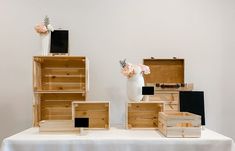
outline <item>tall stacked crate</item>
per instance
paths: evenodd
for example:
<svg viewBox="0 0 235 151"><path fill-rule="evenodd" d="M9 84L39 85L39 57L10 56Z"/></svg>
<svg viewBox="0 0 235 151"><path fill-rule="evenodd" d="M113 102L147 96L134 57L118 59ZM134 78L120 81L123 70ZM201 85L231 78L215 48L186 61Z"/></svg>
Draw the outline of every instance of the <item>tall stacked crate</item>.
<svg viewBox="0 0 235 151"><path fill-rule="evenodd" d="M72 120L72 106L71 108L72 101L85 101L88 89L88 68L89 70L88 63L88 58L81 56L35 56L33 59L33 80L34 102L34 126L38 126L40 121L45 120L49 121L52 120Z"/></svg>
<svg viewBox="0 0 235 151"><path fill-rule="evenodd" d="M157 59L153 58L149 59L144 59L142 63L150 67L151 74L147 75L144 76L146 85L150 86L154 86L154 91L155 89L154 95L150 96L149 97L149 101L162 102L164 102L165 106L164 108L164 112L175 112L179 111L179 91L191 91L193 88L193 84L185 84L184 77L184 59L175 59L177 58L169 59Z"/></svg>

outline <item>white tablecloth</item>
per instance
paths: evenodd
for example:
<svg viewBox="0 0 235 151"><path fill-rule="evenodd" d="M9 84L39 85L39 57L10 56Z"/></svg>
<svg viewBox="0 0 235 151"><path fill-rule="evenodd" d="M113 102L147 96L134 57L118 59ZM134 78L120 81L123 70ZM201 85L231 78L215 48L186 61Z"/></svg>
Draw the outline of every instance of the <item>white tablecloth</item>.
<svg viewBox="0 0 235 151"><path fill-rule="evenodd" d="M201 138L166 138L162 135L156 130L129 130L112 128L109 130L90 130L86 131L84 135L81 136L77 134L71 133L39 133L38 128L31 128L22 132L7 138L3 140L2 145L2 151L232 151L233 141L232 139L207 129L202 131L202 135Z"/></svg>

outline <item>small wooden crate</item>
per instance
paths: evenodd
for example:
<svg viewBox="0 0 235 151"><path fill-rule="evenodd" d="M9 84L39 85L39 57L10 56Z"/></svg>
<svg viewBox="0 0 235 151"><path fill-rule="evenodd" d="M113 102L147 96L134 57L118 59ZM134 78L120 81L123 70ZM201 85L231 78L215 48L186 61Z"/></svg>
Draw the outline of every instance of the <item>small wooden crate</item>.
<svg viewBox="0 0 235 151"><path fill-rule="evenodd" d="M110 108L110 103L107 101L88 101L84 102L80 101L75 101L73 102L72 103L72 117L73 121L75 118L89 118L89 128L102 129L109 129L110 125L109 119L110 115L109 116Z"/></svg>
<svg viewBox="0 0 235 151"><path fill-rule="evenodd" d="M170 113L160 112L159 115L158 121L159 131L167 137L200 137L201 135L201 116L187 112L175 112Z"/></svg>
<svg viewBox="0 0 235 151"><path fill-rule="evenodd" d="M126 127L129 129L136 128L153 129L157 129L158 127L158 113L163 111L164 107L164 103L156 102L128 102L127 107Z"/></svg>

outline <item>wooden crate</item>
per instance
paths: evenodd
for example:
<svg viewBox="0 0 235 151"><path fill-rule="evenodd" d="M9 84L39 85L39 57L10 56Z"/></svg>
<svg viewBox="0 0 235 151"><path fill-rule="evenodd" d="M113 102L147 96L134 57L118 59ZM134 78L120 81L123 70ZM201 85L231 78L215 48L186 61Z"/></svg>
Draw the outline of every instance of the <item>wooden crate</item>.
<svg viewBox="0 0 235 151"><path fill-rule="evenodd" d="M172 112L179 111L179 92L177 91L155 91L155 94L150 96L149 97L149 101L162 102L164 102L165 107L164 108L164 112Z"/></svg>
<svg viewBox="0 0 235 151"><path fill-rule="evenodd" d="M59 91L64 92L68 91L81 92L85 93L88 89L88 60L86 57L64 56L35 56L33 60L33 86L34 92L52 92L56 91L57 92Z"/></svg>
<svg viewBox="0 0 235 151"><path fill-rule="evenodd" d="M78 128L77 130L74 126L73 120L44 120L39 122L39 131L42 132L75 132L80 130Z"/></svg>
<svg viewBox="0 0 235 151"><path fill-rule="evenodd" d="M110 106L109 102L105 101L88 101L84 102L80 101L75 101L73 102L72 103L72 119L79 118L89 118L89 128L102 129L109 129L110 122L109 121L110 116L109 114L110 110Z"/></svg>
<svg viewBox="0 0 235 151"><path fill-rule="evenodd" d="M158 127L158 113L163 111L164 107L164 104L159 102L128 102L127 107L126 127L130 129L135 128L153 129L157 129Z"/></svg>
<svg viewBox="0 0 235 151"><path fill-rule="evenodd" d="M144 59L143 62L145 65L149 66L151 73L148 75L146 75L144 76L146 84L147 83L163 84L165 83L167 84L172 83L176 83L183 84L184 82L184 59Z"/></svg>
<svg viewBox="0 0 235 151"><path fill-rule="evenodd" d="M151 72L149 75L145 75L145 81L147 86L153 86L155 91L153 96L149 96L149 101L162 102L166 103L165 104L164 112L174 112L179 111L179 91L189 91L193 90L193 84L185 84L184 81L184 59L175 59L177 58L169 59L156 59L152 58L154 59L144 59L143 62L146 65L150 67Z"/></svg>
<svg viewBox="0 0 235 151"><path fill-rule="evenodd" d="M173 113L160 112L159 114L158 123L159 131L167 137L200 137L201 135L201 116L187 112L171 112Z"/></svg>
<svg viewBox="0 0 235 151"><path fill-rule="evenodd" d="M43 120L71 120L72 118L72 109L71 104L72 106L72 101L85 101L85 94L81 93L37 93L33 96L35 96L34 115L34 126L38 126L39 122Z"/></svg>
<svg viewBox="0 0 235 151"><path fill-rule="evenodd" d="M72 120L72 109L71 107L72 101L86 101L86 94L89 88L88 73L89 65L88 58L81 56L35 56L33 59L33 81L34 99L34 103L33 107L34 111L34 118L33 122L34 126L39 126L39 122L43 120Z"/></svg>

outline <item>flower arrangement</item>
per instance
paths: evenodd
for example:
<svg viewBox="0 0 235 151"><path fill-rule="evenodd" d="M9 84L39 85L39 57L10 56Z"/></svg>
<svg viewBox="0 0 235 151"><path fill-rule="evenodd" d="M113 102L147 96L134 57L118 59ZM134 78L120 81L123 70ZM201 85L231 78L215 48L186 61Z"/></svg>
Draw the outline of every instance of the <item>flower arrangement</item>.
<svg viewBox="0 0 235 151"><path fill-rule="evenodd" d="M36 25L35 28L36 32L40 34L41 35L45 35L49 33L50 31L54 31L54 29L52 25L51 26L49 18L50 17L46 16L45 15L44 22Z"/></svg>
<svg viewBox="0 0 235 151"><path fill-rule="evenodd" d="M136 65L130 64L132 63L128 63L127 64L126 59L122 60L119 61L122 68L121 73L129 79L130 78L139 73L142 74L150 74L150 70L148 66L140 64Z"/></svg>

